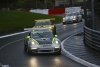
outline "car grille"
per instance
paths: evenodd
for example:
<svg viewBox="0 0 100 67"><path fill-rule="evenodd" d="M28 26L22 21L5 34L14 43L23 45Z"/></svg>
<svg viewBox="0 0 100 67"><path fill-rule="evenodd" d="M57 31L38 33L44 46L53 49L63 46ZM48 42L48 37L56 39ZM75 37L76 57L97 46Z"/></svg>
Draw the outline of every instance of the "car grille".
<svg viewBox="0 0 100 67"><path fill-rule="evenodd" d="M51 47L51 45L43 45L43 47Z"/></svg>
<svg viewBox="0 0 100 67"><path fill-rule="evenodd" d="M43 47L44 48L39 48L39 52L53 52L54 49L53 48L49 48Z"/></svg>
<svg viewBox="0 0 100 67"><path fill-rule="evenodd" d="M39 52L51 52L53 50L42 50Z"/></svg>

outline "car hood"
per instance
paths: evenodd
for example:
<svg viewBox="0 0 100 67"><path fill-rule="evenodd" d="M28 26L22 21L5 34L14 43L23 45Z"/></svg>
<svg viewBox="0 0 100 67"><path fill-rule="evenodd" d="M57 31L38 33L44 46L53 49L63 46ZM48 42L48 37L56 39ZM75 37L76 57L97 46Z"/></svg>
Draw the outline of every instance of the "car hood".
<svg viewBox="0 0 100 67"><path fill-rule="evenodd" d="M38 38L36 39L35 40L40 44L52 44L52 38Z"/></svg>

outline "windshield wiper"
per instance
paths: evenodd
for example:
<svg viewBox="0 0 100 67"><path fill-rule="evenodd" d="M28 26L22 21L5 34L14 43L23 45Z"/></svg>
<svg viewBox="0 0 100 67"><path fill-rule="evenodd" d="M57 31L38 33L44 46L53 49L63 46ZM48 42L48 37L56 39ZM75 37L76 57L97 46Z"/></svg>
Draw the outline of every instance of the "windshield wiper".
<svg viewBox="0 0 100 67"><path fill-rule="evenodd" d="M36 33L40 36L43 37L40 33Z"/></svg>

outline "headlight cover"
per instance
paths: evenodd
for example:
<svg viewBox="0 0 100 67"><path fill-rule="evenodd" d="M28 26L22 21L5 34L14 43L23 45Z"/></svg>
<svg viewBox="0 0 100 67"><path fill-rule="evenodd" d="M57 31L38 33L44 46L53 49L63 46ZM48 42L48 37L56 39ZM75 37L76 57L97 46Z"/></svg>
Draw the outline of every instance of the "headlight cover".
<svg viewBox="0 0 100 67"><path fill-rule="evenodd" d="M76 20L76 16L73 16L73 20Z"/></svg>
<svg viewBox="0 0 100 67"><path fill-rule="evenodd" d="M48 27L51 29L52 29L52 27Z"/></svg>
<svg viewBox="0 0 100 67"><path fill-rule="evenodd" d="M63 22L65 22L65 18L63 18Z"/></svg>
<svg viewBox="0 0 100 67"><path fill-rule="evenodd" d="M35 39L31 39L33 40L30 40L29 47L34 47L39 44Z"/></svg>
<svg viewBox="0 0 100 67"><path fill-rule="evenodd" d="M54 43L54 48L60 48L60 42L57 40L55 40Z"/></svg>
<svg viewBox="0 0 100 67"><path fill-rule="evenodd" d="M56 39L55 44L59 44L59 43Z"/></svg>
<svg viewBox="0 0 100 67"><path fill-rule="evenodd" d="M73 16L74 20L76 17L77 16Z"/></svg>
<svg viewBox="0 0 100 67"><path fill-rule="evenodd" d="M33 41L31 42L30 42L29 46L32 47L33 47L37 44Z"/></svg>

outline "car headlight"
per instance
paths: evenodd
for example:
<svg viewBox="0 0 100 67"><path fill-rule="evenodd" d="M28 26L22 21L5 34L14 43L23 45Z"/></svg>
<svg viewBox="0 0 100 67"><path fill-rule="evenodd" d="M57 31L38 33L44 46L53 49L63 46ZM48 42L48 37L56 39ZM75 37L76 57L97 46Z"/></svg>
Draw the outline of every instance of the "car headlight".
<svg viewBox="0 0 100 67"><path fill-rule="evenodd" d="M72 17L75 18L76 18L76 16Z"/></svg>
<svg viewBox="0 0 100 67"><path fill-rule="evenodd" d="M34 45L35 43L36 42L32 42L30 43Z"/></svg>
<svg viewBox="0 0 100 67"><path fill-rule="evenodd" d="M37 44L33 41L32 41L29 46L32 47L33 47Z"/></svg>
<svg viewBox="0 0 100 67"><path fill-rule="evenodd" d="M65 22L65 18L63 18L63 22Z"/></svg>
<svg viewBox="0 0 100 67"><path fill-rule="evenodd" d="M60 48L60 43L57 41L55 41L55 48Z"/></svg>
<svg viewBox="0 0 100 67"><path fill-rule="evenodd" d="M51 29L52 29L52 27L48 27Z"/></svg>
<svg viewBox="0 0 100 67"><path fill-rule="evenodd" d="M59 42L57 41L55 41L55 44L59 44Z"/></svg>
<svg viewBox="0 0 100 67"><path fill-rule="evenodd" d="M60 48L60 43L57 39L56 41L55 39L53 47L56 48Z"/></svg>
<svg viewBox="0 0 100 67"><path fill-rule="evenodd" d="M64 17L63 20L65 19Z"/></svg>
<svg viewBox="0 0 100 67"><path fill-rule="evenodd" d="M73 20L76 20L76 16L73 16Z"/></svg>
<svg viewBox="0 0 100 67"><path fill-rule="evenodd" d="M55 45L59 46L60 44L58 40L55 40L54 44L55 42Z"/></svg>

